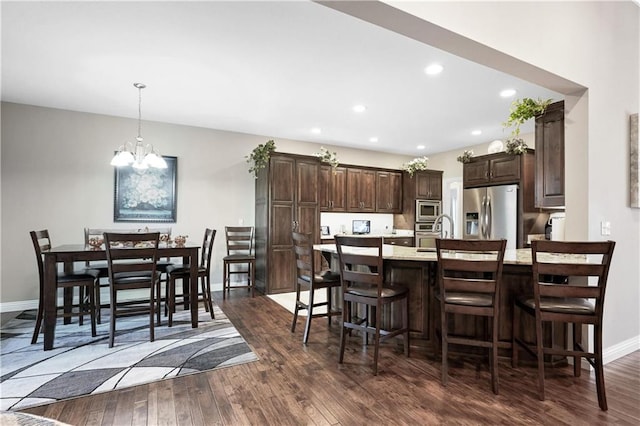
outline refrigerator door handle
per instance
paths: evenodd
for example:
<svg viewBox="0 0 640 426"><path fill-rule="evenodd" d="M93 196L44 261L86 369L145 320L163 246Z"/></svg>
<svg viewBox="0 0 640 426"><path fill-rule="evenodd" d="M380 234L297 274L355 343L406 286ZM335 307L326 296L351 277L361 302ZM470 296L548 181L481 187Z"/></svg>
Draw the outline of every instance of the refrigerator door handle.
<svg viewBox="0 0 640 426"><path fill-rule="evenodd" d="M485 239L486 229L485 215L486 213L486 196L483 196L481 206L480 216L479 220L480 224L480 239Z"/></svg>
<svg viewBox="0 0 640 426"><path fill-rule="evenodd" d="M491 224L492 222L492 206L491 197L487 195L487 199L485 211L486 232L486 239L490 239L492 234Z"/></svg>

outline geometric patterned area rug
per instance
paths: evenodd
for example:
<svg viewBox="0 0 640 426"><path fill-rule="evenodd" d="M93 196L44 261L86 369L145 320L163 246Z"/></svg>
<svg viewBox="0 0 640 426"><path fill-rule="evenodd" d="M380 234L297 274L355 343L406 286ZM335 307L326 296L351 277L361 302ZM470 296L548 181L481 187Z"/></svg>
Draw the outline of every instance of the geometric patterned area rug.
<svg viewBox="0 0 640 426"><path fill-rule="evenodd" d="M84 326L79 326L76 317L73 323L63 326L61 318L56 326L54 349L43 351L43 338L42 333L35 345L30 343L35 323L35 310L25 311L2 327L0 345L0 410L14 410L80 396L99 393L189 374L256 361L258 358L218 306L214 305L215 320L211 319L209 313L200 308L198 328L192 329L189 311L178 310L174 315L172 328L167 326L167 319L163 317L162 325L155 327L155 342L149 342L148 315L118 318L116 325L117 332L113 349L108 347L109 323L108 310L103 310L102 324L97 325L97 337L91 336L89 319L85 317Z"/></svg>

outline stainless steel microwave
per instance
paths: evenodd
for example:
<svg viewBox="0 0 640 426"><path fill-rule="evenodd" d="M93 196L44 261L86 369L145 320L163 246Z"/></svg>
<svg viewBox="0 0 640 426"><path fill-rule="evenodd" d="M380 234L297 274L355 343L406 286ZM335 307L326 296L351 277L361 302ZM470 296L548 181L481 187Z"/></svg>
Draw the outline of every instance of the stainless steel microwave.
<svg viewBox="0 0 640 426"><path fill-rule="evenodd" d="M416 209L415 222L430 222L435 220L437 216L441 215L441 201L431 200L416 200Z"/></svg>

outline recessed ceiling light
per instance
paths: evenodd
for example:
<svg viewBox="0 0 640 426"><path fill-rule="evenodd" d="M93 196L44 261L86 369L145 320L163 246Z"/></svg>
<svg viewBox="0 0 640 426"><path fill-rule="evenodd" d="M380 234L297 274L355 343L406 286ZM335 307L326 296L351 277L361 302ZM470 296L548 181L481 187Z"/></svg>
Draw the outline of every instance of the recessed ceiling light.
<svg viewBox="0 0 640 426"><path fill-rule="evenodd" d="M366 106L362 105L363 104L358 104L353 107L353 110L358 113L361 113L365 111L366 110Z"/></svg>
<svg viewBox="0 0 640 426"><path fill-rule="evenodd" d="M443 70L443 66L439 64L431 64L425 68L425 73L429 75L436 75L442 72Z"/></svg>
<svg viewBox="0 0 640 426"><path fill-rule="evenodd" d="M475 136L483 134L482 133L482 131L480 130L474 130L470 133Z"/></svg>
<svg viewBox="0 0 640 426"><path fill-rule="evenodd" d="M506 98L514 96L516 94L516 90L514 89L505 89L500 92L500 96L504 98Z"/></svg>
<svg viewBox="0 0 640 426"><path fill-rule="evenodd" d="M311 129L311 133L315 134L319 134L321 133L321 129L316 127Z"/></svg>
<svg viewBox="0 0 640 426"><path fill-rule="evenodd" d="M416 149L420 150L424 150L426 148L425 145L419 145L415 147L417 148Z"/></svg>
<svg viewBox="0 0 640 426"><path fill-rule="evenodd" d="M376 143L380 140L376 137L372 137L368 140L372 143Z"/></svg>

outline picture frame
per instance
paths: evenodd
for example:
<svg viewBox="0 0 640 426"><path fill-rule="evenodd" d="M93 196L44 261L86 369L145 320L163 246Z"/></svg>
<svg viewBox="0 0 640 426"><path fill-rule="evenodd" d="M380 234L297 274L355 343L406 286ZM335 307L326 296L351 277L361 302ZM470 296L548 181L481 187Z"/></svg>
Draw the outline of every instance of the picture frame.
<svg viewBox="0 0 640 426"><path fill-rule="evenodd" d="M175 223L177 218L177 157L169 156L162 156L168 167L164 169L150 168L143 170L137 170L130 166L124 167L116 167L114 173L114 222L154 222Z"/></svg>

